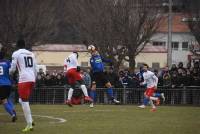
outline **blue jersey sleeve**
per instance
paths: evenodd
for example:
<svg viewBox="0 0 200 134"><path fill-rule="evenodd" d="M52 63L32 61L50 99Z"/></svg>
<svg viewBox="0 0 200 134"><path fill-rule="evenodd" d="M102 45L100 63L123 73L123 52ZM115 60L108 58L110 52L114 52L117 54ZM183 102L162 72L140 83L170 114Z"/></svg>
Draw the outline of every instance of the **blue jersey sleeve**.
<svg viewBox="0 0 200 134"><path fill-rule="evenodd" d="M12 67L11 66L11 62L9 61L7 61L8 68Z"/></svg>
<svg viewBox="0 0 200 134"><path fill-rule="evenodd" d="M101 57L102 61L102 62L111 63L112 61L112 60L104 58L105 57Z"/></svg>

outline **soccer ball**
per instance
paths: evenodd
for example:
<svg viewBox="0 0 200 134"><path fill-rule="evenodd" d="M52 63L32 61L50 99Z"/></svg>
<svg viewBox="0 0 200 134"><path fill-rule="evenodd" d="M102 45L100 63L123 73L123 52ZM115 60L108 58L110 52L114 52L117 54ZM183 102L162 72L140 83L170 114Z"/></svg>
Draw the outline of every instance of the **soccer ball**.
<svg viewBox="0 0 200 134"><path fill-rule="evenodd" d="M89 45L88 47L88 51L94 51L95 50L95 46L93 45Z"/></svg>

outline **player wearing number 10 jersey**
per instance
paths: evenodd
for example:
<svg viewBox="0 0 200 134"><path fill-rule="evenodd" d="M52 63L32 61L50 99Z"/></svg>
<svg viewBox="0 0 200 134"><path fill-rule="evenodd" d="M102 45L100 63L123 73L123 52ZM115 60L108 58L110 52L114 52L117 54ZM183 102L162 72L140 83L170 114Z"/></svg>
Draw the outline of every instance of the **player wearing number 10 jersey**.
<svg viewBox="0 0 200 134"><path fill-rule="evenodd" d="M25 49L25 41L23 40L18 40L17 43L18 50L14 52L12 56L12 60L10 72L12 73L15 72L16 68L18 69L19 74L18 89L19 97L19 101L22 106L22 107L27 124L26 128L21 131L26 132L32 130L33 130L32 122L33 123L30 107L29 104L29 98L34 85L37 73L36 68L36 62L34 54L28 50Z"/></svg>

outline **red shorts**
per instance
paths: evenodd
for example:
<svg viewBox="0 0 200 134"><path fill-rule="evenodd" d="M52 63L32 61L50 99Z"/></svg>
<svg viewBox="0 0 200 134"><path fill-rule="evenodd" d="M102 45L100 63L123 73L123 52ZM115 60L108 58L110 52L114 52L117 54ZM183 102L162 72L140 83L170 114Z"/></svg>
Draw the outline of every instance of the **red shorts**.
<svg viewBox="0 0 200 134"><path fill-rule="evenodd" d="M18 83L18 91L19 97L23 100L28 100L32 91L32 90L34 86L34 82L25 82L21 83Z"/></svg>
<svg viewBox="0 0 200 134"><path fill-rule="evenodd" d="M69 69L66 74L67 80L68 80L68 84L72 85L75 84L76 81L81 80L82 80L82 78L80 73L79 71L78 73L76 68L71 68L73 69Z"/></svg>
<svg viewBox="0 0 200 134"><path fill-rule="evenodd" d="M145 95L149 97L153 96L154 92L155 92L155 88L153 87L151 88L147 88L146 92L145 90Z"/></svg>

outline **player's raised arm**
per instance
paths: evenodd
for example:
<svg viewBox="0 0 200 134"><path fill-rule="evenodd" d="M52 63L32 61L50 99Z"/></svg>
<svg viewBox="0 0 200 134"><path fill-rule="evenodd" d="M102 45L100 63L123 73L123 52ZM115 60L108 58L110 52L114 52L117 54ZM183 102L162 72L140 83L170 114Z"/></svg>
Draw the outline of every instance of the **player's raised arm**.
<svg viewBox="0 0 200 134"><path fill-rule="evenodd" d="M111 63L112 63L112 60L108 59L105 58L101 56L102 62Z"/></svg>
<svg viewBox="0 0 200 134"><path fill-rule="evenodd" d="M12 74L16 71L17 63L17 55L16 57L15 52L12 56L12 60L10 70L9 68L9 73Z"/></svg>

